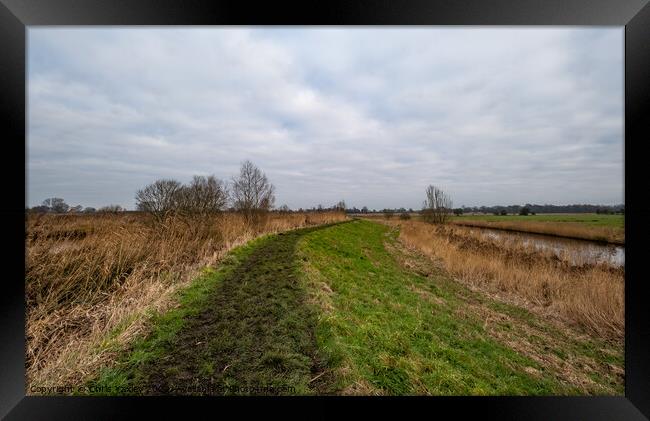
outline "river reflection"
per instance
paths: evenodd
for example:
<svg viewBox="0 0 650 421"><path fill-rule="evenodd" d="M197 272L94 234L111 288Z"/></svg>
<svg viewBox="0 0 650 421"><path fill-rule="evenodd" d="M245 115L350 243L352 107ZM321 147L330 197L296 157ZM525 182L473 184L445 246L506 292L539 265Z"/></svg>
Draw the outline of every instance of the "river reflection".
<svg viewBox="0 0 650 421"><path fill-rule="evenodd" d="M519 241L525 246L531 246L538 250L544 251L551 250L557 257L567 260L573 264L592 264L603 263L617 267L624 266L625 258L625 246L605 244L584 240L580 240L537 234L525 233L483 228L473 227L469 229L469 233L477 233L486 239L505 241Z"/></svg>

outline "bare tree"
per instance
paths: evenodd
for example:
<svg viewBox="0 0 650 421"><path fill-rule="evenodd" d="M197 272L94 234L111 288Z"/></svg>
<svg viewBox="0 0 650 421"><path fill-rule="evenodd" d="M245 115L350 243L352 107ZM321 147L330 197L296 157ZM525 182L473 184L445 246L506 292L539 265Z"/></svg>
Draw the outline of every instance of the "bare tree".
<svg viewBox="0 0 650 421"><path fill-rule="evenodd" d="M49 198L43 201L42 205L48 208L51 212L58 213L66 213L69 209L69 205L65 203L64 199L60 198L52 197L54 198Z"/></svg>
<svg viewBox="0 0 650 421"><path fill-rule="evenodd" d="M335 210L341 212L345 212L346 210L346 204L344 200L340 200L335 206Z"/></svg>
<svg viewBox="0 0 650 421"><path fill-rule="evenodd" d="M275 188L269 181L264 173L251 162L247 160L241 164L239 177L233 178L232 185L232 195L234 208L239 211L244 213L248 218L254 217L265 213L273 207L275 200L274 192Z"/></svg>
<svg viewBox="0 0 650 421"><path fill-rule="evenodd" d="M423 218L426 222L435 223L446 223L452 210L452 202L449 196L439 188L433 185L429 185L426 190L426 200L424 201L422 213Z"/></svg>
<svg viewBox="0 0 650 421"><path fill-rule="evenodd" d="M160 179L148 185L144 188L136 192L136 206L138 210L150 213L160 222L178 209L178 193L182 185L178 181L170 179Z"/></svg>
<svg viewBox="0 0 650 421"><path fill-rule="evenodd" d="M189 185L180 187L176 193L176 203L180 211L186 213L203 215L218 212L222 210L226 207L228 199L228 192L225 183L218 179L214 175L208 176L194 176Z"/></svg>

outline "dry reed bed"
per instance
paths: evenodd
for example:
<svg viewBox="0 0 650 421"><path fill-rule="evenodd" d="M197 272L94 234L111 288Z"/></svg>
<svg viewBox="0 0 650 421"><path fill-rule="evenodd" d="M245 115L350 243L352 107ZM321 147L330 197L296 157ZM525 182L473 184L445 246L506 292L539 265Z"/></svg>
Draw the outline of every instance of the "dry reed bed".
<svg viewBox="0 0 650 421"><path fill-rule="evenodd" d="M570 264L571 250L565 255L566 259L557 257L550 252L541 252L516 240L486 240L464 228L451 226L437 226L418 221L390 222L401 227L399 237L404 244L417 249L442 264L445 270L461 281L471 286L518 302L541 314L555 318L595 335L621 343L624 333L624 269L611 267L604 264L586 264L578 266Z"/></svg>
<svg viewBox="0 0 650 421"><path fill-rule="evenodd" d="M562 237L589 240L606 242L616 244L624 244L624 230L616 227L594 226L590 226L579 223L543 221L492 221L470 220L454 220L451 223L456 225L497 229L520 232L550 235Z"/></svg>
<svg viewBox="0 0 650 421"><path fill-rule="evenodd" d="M202 218L170 218L163 226L157 225L146 215L132 213L111 215L30 215L26 222L26 300L27 304L26 349L27 394L33 386L52 386L78 384L96 373L99 368L111 362L119 351L133 339L146 331L149 314L172 307L174 293L189 283L203 267L216 264L229 250L262 234L345 220L344 213L332 213L274 214L255 224L248 223L241 215L228 213Z"/></svg>

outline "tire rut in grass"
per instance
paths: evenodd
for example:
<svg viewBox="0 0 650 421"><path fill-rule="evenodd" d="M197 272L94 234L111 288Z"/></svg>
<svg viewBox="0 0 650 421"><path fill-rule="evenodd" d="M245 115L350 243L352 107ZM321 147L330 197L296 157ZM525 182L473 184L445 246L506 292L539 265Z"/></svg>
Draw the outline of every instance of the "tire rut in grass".
<svg viewBox="0 0 650 421"><path fill-rule="evenodd" d="M265 242L237 268L233 274L224 280L201 313L187 320L183 328L168 345L164 356L142 368L141 382L148 394L299 394L322 393L329 383L326 376L319 376L317 383L309 381L325 371L319 358L314 333L316 322L315 314L306 303L306 292L300 282L295 250L300 237L313 229L306 229L280 235Z"/></svg>

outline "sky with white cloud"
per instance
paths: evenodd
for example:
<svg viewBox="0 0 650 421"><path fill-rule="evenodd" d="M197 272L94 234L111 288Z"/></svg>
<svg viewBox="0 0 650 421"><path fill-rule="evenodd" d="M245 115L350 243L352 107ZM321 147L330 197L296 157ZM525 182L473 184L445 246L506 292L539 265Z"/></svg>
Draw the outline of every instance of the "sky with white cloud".
<svg viewBox="0 0 650 421"><path fill-rule="evenodd" d="M342 199L350 206L421 208L426 186L433 183L449 193L455 206L538 203L569 204L574 203L623 204L623 28L477 27L308 27L91 28L32 27L28 31L28 94L27 189L29 207L51 196L63 197L69 205L100 206L113 203L133 209L135 191L158 178L174 178L186 183L194 174L213 175L226 180L237 173L240 163L248 158L264 171L276 187L277 205L286 204L293 208L331 205Z"/></svg>

